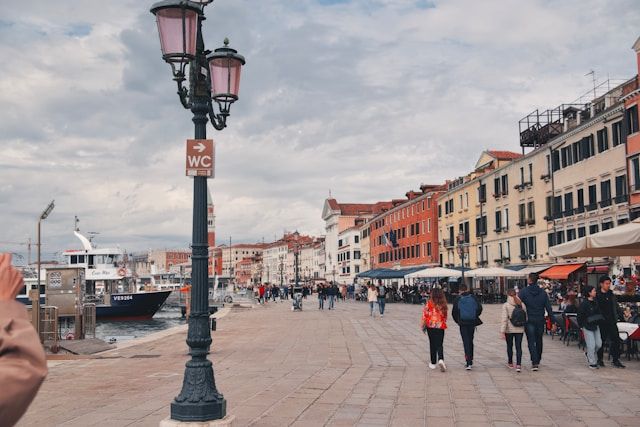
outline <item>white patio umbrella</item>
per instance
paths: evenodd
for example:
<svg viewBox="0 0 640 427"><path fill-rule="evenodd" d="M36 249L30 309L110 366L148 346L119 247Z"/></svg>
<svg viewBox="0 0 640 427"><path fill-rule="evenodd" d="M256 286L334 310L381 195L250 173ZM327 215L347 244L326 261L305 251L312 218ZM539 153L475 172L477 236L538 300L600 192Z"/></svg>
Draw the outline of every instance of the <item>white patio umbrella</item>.
<svg viewBox="0 0 640 427"><path fill-rule="evenodd" d="M454 277L461 277L461 273L459 270L451 269L440 267L435 267L431 268L427 268L409 274L404 277L411 278L431 278Z"/></svg>
<svg viewBox="0 0 640 427"><path fill-rule="evenodd" d="M640 255L640 219L633 220L633 222L558 245L552 246L549 250L550 257L563 257L568 258L602 256L636 256Z"/></svg>
<svg viewBox="0 0 640 427"><path fill-rule="evenodd" d="M465 276L477 278L505 277L518 277L519 275L517 271L507 269L499 267L490 267L488 268L479 268L465 272Z"/></svg>

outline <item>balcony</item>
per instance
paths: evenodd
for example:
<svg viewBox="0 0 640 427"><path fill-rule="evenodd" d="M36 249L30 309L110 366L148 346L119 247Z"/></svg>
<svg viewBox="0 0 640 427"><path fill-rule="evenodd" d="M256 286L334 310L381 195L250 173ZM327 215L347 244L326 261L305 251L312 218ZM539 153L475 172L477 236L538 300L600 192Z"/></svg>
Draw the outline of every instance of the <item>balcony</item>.
<svg viewBox="0 0 640 427"><path fill-rule="evenodd" d="M553 219L561 219L563 216L563 212L561 211L557 211L553 213Z"/></svg>
<svg viewBox="0 0 640 427"><path fill-rule="evenodd" d="M563 216L566 217L573 216L574 212L574 210L575 209L571 208L563 211Z"/></svg>
<svg viewBox="0 0 640 427"><path fill-rule="evenodd" d="M574 214L580 214L585 212L585 206L583 205L574 209Z"/></svg>
<svg viewBox="0 0 640 427"><path fill-rule="evenodd" d="M615 202L616 204L625 203L628 201L628 195L626 194L622 194L624 195L619 195L615 197Z"/></svg>
<svg viewBox="0 0 640 427"><path fill-rule="evenodd" d="M454 246L454 239L443 239L443 246L447 248L453 248Z"/></svg>
<svg viewBox="0 0 640 427"><path fill-rule="evenodd" d="M601 208L607 207L612 205L612 199L603 199L605 200L601 200L600 203L599 202Z"/></svg>
<svg viewBox="0 0 640 427"><path fill-rule="evenodd" d="M587 211L592 211L596 210L598 205L596 204L598 203L592 203L588 205L587 206Z"/></svg>

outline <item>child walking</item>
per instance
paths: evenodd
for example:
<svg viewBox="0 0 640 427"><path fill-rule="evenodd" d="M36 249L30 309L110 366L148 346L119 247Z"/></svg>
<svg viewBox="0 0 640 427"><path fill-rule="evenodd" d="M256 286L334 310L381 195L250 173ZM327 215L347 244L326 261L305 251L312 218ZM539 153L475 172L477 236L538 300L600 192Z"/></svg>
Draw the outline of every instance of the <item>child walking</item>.
<svg viewBox="0 0 640 427"><path fill-rule="evenodd" d="M522 352L522 345L524 330L524 326L526 322L526 312L522 302L517 295L515 289L509 289L507 292L507 300L503 305L501 317L501 334L506 341L507 349L508 367L513 370L513 347L515 342L516 356L516 372L521 372Z"/></svg>
<svg viewBox="0 0 640 427"><path fill-rule="evenodd" d="M434 288L431 292L430 297L423 310L422 319L422 331L428 335L430 352L430 358L429 369L435 369L437 364L442 372L447 371L444 359L443 348L444 332L447 327L446 323L448 307L444 294L440 288Z"/></svg>

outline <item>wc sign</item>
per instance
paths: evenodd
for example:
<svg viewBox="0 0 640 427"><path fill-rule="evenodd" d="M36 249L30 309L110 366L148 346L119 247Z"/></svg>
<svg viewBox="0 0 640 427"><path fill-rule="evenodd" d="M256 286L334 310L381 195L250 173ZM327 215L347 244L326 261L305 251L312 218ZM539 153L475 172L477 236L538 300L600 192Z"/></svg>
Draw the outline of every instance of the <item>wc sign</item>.
<svg viewBox="0 0 640 427"><path fill-rule="evenodd" d="M186 176L197 176L214 177L214 141L210 139L202 140L191 140L187 140L186 151Z"/></svg>

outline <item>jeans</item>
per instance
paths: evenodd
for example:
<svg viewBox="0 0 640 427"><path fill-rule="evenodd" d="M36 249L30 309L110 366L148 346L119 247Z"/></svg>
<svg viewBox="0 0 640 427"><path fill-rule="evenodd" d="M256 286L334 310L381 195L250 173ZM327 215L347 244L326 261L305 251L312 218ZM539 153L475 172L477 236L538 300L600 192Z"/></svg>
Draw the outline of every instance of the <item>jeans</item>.
<svg viewBox="0 0 640 427"><path fill-rule="evenodd" d="M427 332L429 340L430 355L430 359L432 364L436 364L440 360L444 360L443 350L443 346L444 334L445 330L437 328L427 328Z"/></svg>
<svg viewBox="0 0 640 427"><path fill-rule="evenodd" d="M385 303L385 298L383 297L378 297L378 301L379 309L381 315L384 315Z"/></svg>
<svg viewBox="0 0 640 427"><path fill-rule="evenodd" d="M374 308L375 302L374 301L371 301L369 302L370 306L370 314L372 317L374 312Z"/></svg>
<svg viewBox="0 0 640 427"><path fill-rule="evenodd" d="M598 326L595 331L589 330L585 328L582 328L586 346L586 352L589 365L596 365L598 361L597 353L602 347L602 340L600 330Z"/></svg>
<svg viewBox="0 0 640 427"><path fill-rule="evenodd" d="M473 356L474 350L473 342L475 330L475 325L460 325L460 332L463 343L464 351L465 355L465 359L468 364L472 364L473 360Z"/></svg>
<svg viewBox="0 0 640 427"><path fill-rule="evenodd" d="M335 295L329 295L329 309L334 309L334 307Z"/></svg>
<svg viewBox="0 0 640 427"><path fill-rule="evenodd" d="M532 365L539 365L541 360L543 349L543 337L545 330L545 320L540 321L530 321L525 324L525 329Z"/></svg>
<svg viewBox="0 0 640 427"><path fill-rule="evenodd" d="M513 363L513 345L515 340L516 358L516 365L521 365L522 357L522 347L523 333L505 333L506 339L507 351L508 361L509 365Z"/></svg>
<svg viewBox="0 0 640 427"><path fill-rule="evenodd" d="M319 305L319 309L323 309L324 307L324 297L320 296L318 297Z"/></svg>
<svg viewBox="0 0 640 427"><path fill-rule="evenodd" d="M620 341L618 329L616 324L602 322L599 327L601 336L602 343L607 342L609 343L609 351L612 361L619 361L620 351ZM603 361L604 352L604 348L602 346L597 353L598 357L598 361Z"/></svg>

